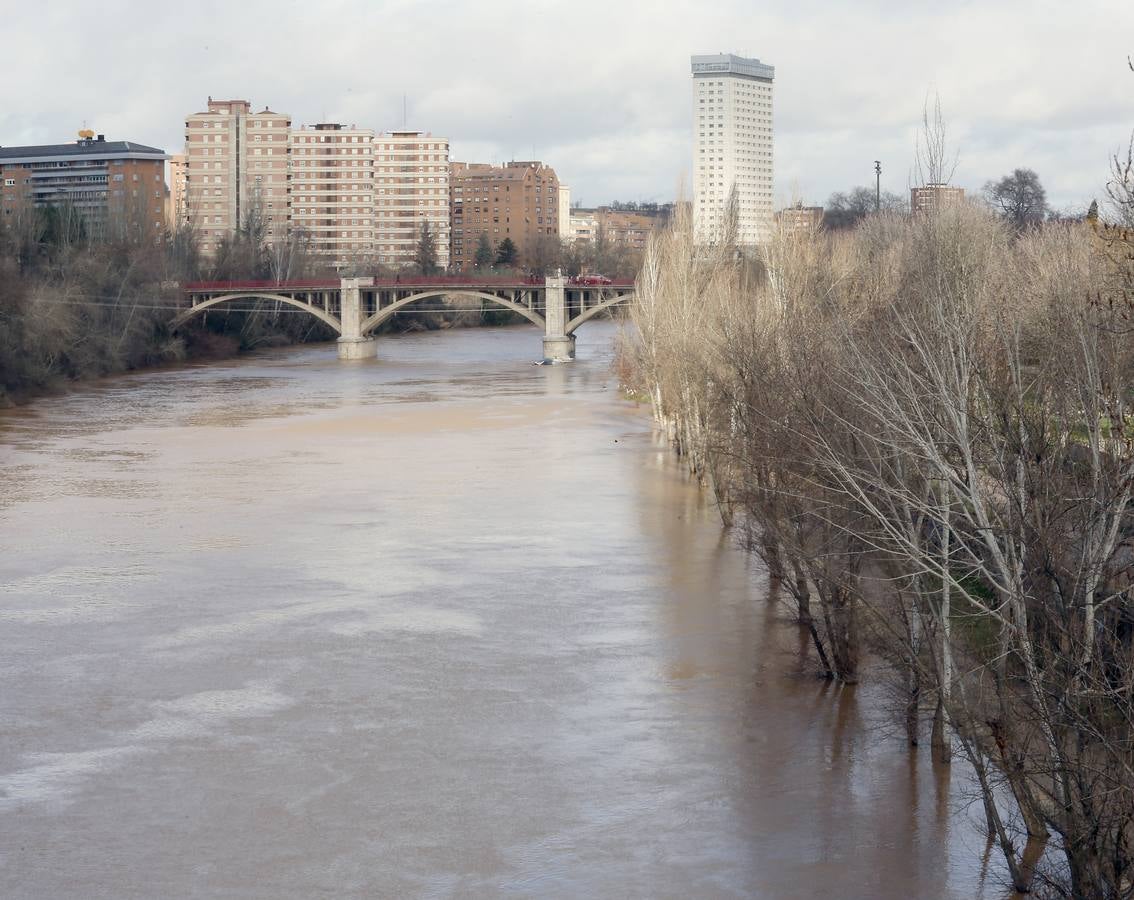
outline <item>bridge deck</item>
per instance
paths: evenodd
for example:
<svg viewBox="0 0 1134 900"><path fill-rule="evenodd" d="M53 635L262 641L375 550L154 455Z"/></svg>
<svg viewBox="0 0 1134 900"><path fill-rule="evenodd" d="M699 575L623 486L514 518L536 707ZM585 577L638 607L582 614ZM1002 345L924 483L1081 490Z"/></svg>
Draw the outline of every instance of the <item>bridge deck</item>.
<svg viewBox="0 0 1134 900"><path fill-rule="evenodd" d="M411 275L391 278L373 278L373 284L360 285L362 290L377 289L411 289L448 288L454 291L465 290L523 290L540 289L545 286L542 278L521 279L516 277L482 278L473 279L457 276L415 276ZM284 281L266 280L214 281L189 282L182 286L185 293L210 293L255 290L270 290L276 293L295 291L337 291L341 287L338 279L313 279ZM634 287L634 279L614 279L608 284L591 284L567 281L566 289L577 290L611 288L623 290Z"/></svg>

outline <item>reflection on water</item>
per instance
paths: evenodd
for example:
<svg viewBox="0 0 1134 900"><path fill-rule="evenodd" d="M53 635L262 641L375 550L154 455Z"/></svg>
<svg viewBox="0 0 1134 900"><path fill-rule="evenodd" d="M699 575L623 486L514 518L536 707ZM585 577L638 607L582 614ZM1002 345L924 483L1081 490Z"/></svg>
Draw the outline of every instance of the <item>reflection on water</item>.
<svg viewBox="0 0 1134 900"><path fill-rule="evenodd" d="M9 840L0 845L2 896L336 896L947 897L1000 896L995 859L981 888L983 840L964 807L965 789L891 735L878 687L843 689L817 681L806 640L766 594L766 575L722 534L713 511L654 437L642 412L619 398L609 366L614 328L595 322L580 335L578 363L533 368L539 336L525 327L381 338L379 360L339 364L332 346L270 352L253 358L110 380L0 416L1 676L0 808Z"/></svg>

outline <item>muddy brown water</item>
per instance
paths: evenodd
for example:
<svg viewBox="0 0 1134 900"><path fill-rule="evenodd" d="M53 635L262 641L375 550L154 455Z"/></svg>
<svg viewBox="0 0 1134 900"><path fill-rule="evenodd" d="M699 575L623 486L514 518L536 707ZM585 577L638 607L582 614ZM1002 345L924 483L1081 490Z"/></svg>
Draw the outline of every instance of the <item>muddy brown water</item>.
<svg viewBox="0 0 1134 900"><path fill-rule="evenodd" d="M723 537L714 511L653 433L646 412L621 397L609 369L616 327L594 322L581 332L576 364L534 368L539 336L527 327L382 337L377 361L341 364L329 345L272 351L245 359L111 379L0 416L0 897L555 897L962 898L1003 896L1001 871L986 852L962 773L935 770L925 753L910 755L885 714L885 690L869 683L843 692L816 679L806 643L767 592L765 573Z"/></svg>

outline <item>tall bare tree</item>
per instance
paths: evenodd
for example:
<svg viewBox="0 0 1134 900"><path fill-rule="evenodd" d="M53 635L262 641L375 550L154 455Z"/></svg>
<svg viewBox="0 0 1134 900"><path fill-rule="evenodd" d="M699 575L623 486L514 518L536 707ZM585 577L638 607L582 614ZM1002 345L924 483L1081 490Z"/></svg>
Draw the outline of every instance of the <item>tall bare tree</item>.
<svg viewBox="0 0 1134 900"><path fill-rule="evenodd" d="M923 108L922 124L915 147L914 176L917 185L941 185L950 183L956 170L959 159L959 151L950 148L945 118L943 114L939 95L934 93L931 111L928 96Z"/></svg>
<svg viewBox="0 0 1134 900"><path fill-rule="evenodd" d="M1134 481L1134 357L1127 320L1134 310L1129 261L1090 227L1052 225L1021 235L988 211L963 205L923 218L871 217L860 229L844 234L778 234L764 251L762 275L749 279L728 253L696 251L690 233L673 230L653 242L638 286L638 376L673 444L716 495L724 513L794 604L824 673L851 682L861 676L861 653L872 646L902 677L906 734L916 743L923 713L932 719L932 751L942 760L955 748L977 775L990 832L1018 889L1029 888L1041 842L1058 834L1039 875L1074 897L1127 897L1134 891L1131 828L1134 821L1134 531L1129 510Z"/></svg>
<svg viewBox="0 0 1134 900"><path fill-rule="evenodd" d="M988 181L983 189L986 198L1004 217L1014 227L1019 230L1036 225L1044 221L1049 211L1046 199L1046 193L1036 172L1030 169L1018 168L996 181Z"/></svg>

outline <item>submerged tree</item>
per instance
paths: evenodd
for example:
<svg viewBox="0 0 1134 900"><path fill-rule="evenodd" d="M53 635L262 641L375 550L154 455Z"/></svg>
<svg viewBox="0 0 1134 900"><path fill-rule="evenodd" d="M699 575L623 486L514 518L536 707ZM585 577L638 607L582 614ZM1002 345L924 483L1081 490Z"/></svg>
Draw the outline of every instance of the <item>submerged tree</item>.
<svg viewBox="0 0 1134 900"><path fill-rule="evenodd" d="M862 649L873 646L901 678L906 735L916 743L923 712L930 711L935 755L944 760L955 747L977 775L989 830L1018 889L1029 887L1033 852L1021 853L1023 836L1035 847L1053 833L1061 863L1044 874L1071 897L1129 897L1134 886L1134 758L1134 528L1129 521L1134 484L1134 352L1126 319L1132 314L1130 261L1091 229L1053 224L1019 236L1005 220L977 207L957 205L928 218L869 217L852 233L777 234L763 252L765 279L746 280L739 261L671 231L654 242L638 285L638 378L667 434L756 554L811 636L821 672L849 683L859 678Z"/></svg>

